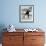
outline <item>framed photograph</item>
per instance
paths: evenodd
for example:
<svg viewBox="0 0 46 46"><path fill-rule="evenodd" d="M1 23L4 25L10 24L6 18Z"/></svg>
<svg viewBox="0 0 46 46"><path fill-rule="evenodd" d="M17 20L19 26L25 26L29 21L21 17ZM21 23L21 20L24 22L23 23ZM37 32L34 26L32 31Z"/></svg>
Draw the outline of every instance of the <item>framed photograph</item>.
<svg viewBox="0 0 46 46"><path fill-rule="evenodd" d="M19 8L19 21L22 22L26 23L27 21L27 23L30 22L34 22L34 5L20 5Z"/></svg>

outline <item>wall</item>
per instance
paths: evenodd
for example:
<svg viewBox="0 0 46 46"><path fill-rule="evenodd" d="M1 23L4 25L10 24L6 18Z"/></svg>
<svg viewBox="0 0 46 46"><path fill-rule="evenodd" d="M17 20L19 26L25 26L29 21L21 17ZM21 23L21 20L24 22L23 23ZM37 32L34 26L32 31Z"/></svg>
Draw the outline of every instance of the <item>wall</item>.
<svg viewBox="0 0 46 46"><path fill-rule="evenodd" d="M0 19L0 26L1 24L6 26L10 24L12 24L17 28L24 28L35 27L39 27L39 25L43 27L46 27L46 22L44 21L46 18L46 12L45 14L46 10L46 5L45 7L46 1L41 0L43 1L39 0L0 0L1 7L0 5L1 9L0 12L1 10ZM20 23L19 20L19 5L32 5L33 3L34 7L34 23Z"/></svg>
<svg viewBox="0 0 46 46"><path fill-rule="evenodd" d="M3 26L3 29L5 27L9 25L9 24L13 24L15 27L16 28L30 28L28 27L32 28L30 27L34 28L38 27L42 28L46 33L46 20L45 22L46 18L46 7L45 3L46 5L46 0L0 0L0 32ZM19 20L19 5L32 5L33 3L34 7L34 23L20 23Z"/></svg>
<svg viewBox="0 0 46 46"><path fill-rule="evenodd" d="M15 27L20 28L24 28L28 27L26 28L31 27L36 27L40 25L46 27L46 22L44 21L46 18L46 12L45 14L46 10L46 4L45 6L46 2L46 1L41 0L43 1L39 0L0 0L0 8L1 6L0 13L1 11L0 18L0 25L3 24L7 26L7 25L11 24L15 25ZM33 3L34 7L34 23L20 23L19 20L19 5L32 5Z"/></svg>
<svg viewBox="0 0 46 46"><path fill-rule="evenodd" d="M1 6L2 4L1 9L1 15L0 16L1 16L0 20L0 24L3 24L7 26L7 25L12 24L17 28L28 28L31 27L29 28L34 27L38 27L38 9L39 11L38 7L40 7L36 5L38 5L37 1L31 0L26 0L28 1L24 0L2 0L1 3L2 1ZM19 20L19 5L32 5L33 3L34 7L34 23L20 23Z"/></svg>

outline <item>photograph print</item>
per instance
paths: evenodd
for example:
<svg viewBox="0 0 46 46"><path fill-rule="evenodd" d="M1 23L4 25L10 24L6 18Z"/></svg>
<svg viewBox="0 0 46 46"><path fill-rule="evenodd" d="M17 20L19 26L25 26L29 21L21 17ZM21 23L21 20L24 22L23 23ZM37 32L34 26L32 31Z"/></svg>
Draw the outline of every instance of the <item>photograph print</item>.
<svg viewBox="0 0 46 46"><path fill-rule="evenodd" d="M20 5L19 8L19 21L21 22L25 22L23 23L28 22L26 23L30 22L34 22L34 5Z"/></svg>

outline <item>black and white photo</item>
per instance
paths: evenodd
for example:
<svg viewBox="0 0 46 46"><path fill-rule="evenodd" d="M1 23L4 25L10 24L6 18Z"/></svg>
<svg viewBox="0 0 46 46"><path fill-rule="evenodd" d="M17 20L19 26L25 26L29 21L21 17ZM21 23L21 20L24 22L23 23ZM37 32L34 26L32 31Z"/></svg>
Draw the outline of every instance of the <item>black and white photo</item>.
<svg viewBox="0 0 46 46"><path fill-rule="evenodd" d="M34 5L20 5L19 8L19 14L20 16L19 15L20 22L34 22Z"/></svg>

